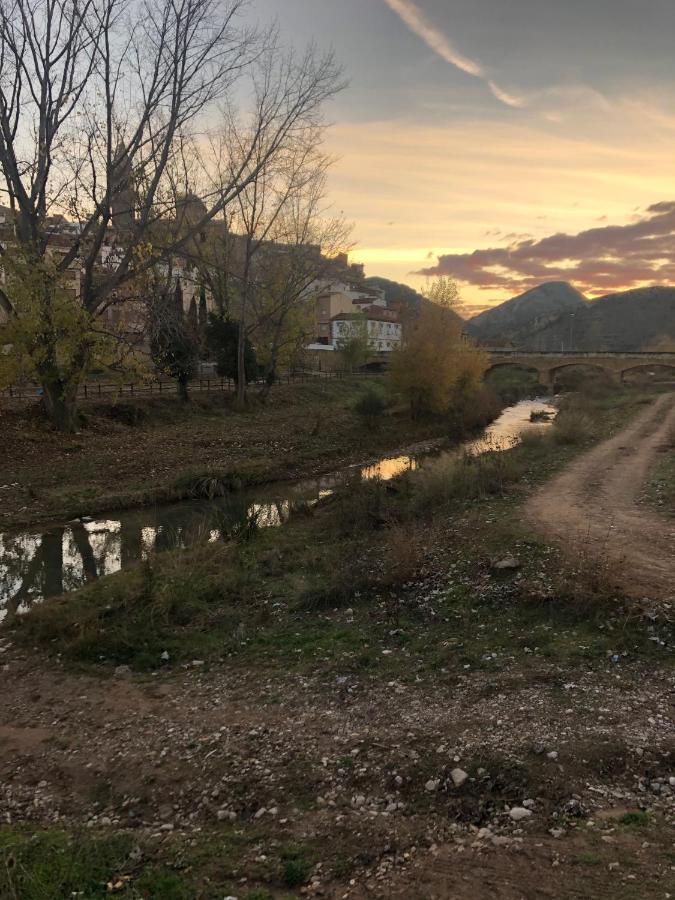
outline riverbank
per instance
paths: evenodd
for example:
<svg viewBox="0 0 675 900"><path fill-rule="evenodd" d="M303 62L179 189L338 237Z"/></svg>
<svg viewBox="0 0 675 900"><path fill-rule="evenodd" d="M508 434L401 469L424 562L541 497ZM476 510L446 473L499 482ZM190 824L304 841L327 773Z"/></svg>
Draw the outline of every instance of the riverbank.
<svg viewBox="0 0 675 900"><path fill-rule="evenodd" d="M28 900L67 896L73 891L168 900L266 900L301 896L493 899L497 884L503 898L664 898L673 875L675 749L672 717L673 625L644 616L617 593L607 560L561 554L522 523L521 502L575 456L620 429L652 401L634 391L610 392L569 402L556 426L482 462L447 461L386 485L369 484L337 496L280 529L251 534L238 541L170 554L30 613L2 648L3 676L1 801L9 823L0 833L0 854L11 854L12 868L0 867L0 888ZM30 893L24 886L46 869L60 893Z"/></svg>
<svg viewBox="0 0 675 900"><path fill-rule="evenodd" d="M0 410L0 425L3 435L3 453L0 462L0 531L152 504L216 495L233 488L312 476L413 443L448 434L444 421L411 422L404 410L392 409L370 424L355 412L356 402L375 382L355 376L336 381L323 379L276 388L268 404L253 403L249 412L235 411L231 395L197 395L185 406L175 398L158 398L87 407L85 426L80 434L68 436L52 432L38 411ZM499 412L497 400L483 412L483 425Z"/></svg>

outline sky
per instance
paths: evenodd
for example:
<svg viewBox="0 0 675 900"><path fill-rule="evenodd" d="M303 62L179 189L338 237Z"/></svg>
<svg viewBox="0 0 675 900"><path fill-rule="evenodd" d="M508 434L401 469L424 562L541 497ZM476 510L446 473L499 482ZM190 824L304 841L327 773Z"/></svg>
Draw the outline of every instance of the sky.
<svg viewBox="0 0 675 900"><path fill-rule="evenodd" d="M350 85L330 106L327 146L336 159L329 183L333 203L354 225L354 259L364 263L367 271L419 287L427 276L444 273L457 279L469 315L545 281L568 280L590 297L653 283L675 283L675 56L671 47L675 26L675 1L666 0L254 0L248 14L262 23L277 18L284 40L299 47L314 39L319 46L335 49Z"/></svg>

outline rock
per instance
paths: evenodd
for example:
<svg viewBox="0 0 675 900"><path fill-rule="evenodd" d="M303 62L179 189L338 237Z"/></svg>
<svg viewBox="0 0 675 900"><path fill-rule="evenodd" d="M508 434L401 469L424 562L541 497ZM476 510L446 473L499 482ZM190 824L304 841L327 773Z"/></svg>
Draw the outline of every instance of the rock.
<svg viewBox="0 0 675 900"><path fill-rule="evenodd" d="M168 661L170 658L168 651L164 650L160 656L160 659L164 661Z"/></svg>
<svg viewBox="0 0 675 900"><path fill-rule="evenodd" d="M259 819L267 812L266 808L262 807L255 813L254 817L255 819Z"/></svg>
<svg viewBox="0 0 675 900"><path fill-rule="evenodd" d="M440 779L431 779L426 782L425 787L426 792L434 792L438 790L440 783Z"/></svg>
<svg viewBox="0 0 675 900"><path fill-rule="evenodd" d="M507 556L499 560L492 562L492 569L496 571L515 571L521 567L521 563L513 556Z"/></svg>
<svg viewBox="0 0 675 900"><path fill-rule="evenodd" d="M114 677L125 677L131 673L131 669L129 665L120 665L115 668L114 673Z"/></svg>
<svg viewBox="0 0 675 900"><path fill-rule="evenodd" d="M469 778L469 774L460 768L456 768L451 771L450 776L452 780L455 787L458 788L462 786Z"/></svg>
<svg viewBox="0 0 675 900"><path fill-rule="evenodd" d="M522 807L514 807L509 811L509 815L512 820L518 822L526 819L532 816L532 810Z"/></svg>
<svg viewBox="0 0 675 900"><path fill-rule="evenodd" d="M523 801L522 806L527 809L533 809L535 806L535 801L531 799L527 799Z"/></svg>
<svg viewBox="0 0 675 900"><path fill-rule="evenodd" d="M548 759L554 761L558 759L558 752L554 750L555 751L551 751L546 754Z"/></svg>

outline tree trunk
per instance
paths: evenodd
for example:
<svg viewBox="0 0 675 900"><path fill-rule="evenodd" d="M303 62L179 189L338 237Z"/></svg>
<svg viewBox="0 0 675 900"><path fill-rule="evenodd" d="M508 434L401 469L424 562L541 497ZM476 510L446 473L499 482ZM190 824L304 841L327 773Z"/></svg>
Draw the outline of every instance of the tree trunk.
<svg viewBox="0 0 675 900"><path fill-rule="evenodd" d="M274 363L268 367L264 377L263 383L259 393L260 399L265 402L276 380L276 369Z"/></svg>
<svg viewBox="0 0 675 900"><path fill-rule="evenodd" d="M246 404L247 381L246 374L246 330L245 326L249 296L250 282L251 245L250 238L247 242L246 258L244 267L237 341L237 367L236 404L239 409L243 409Z"/></svg>
<svg viewBox="0 0 675 900"><path fill-rule="evenodd" d="M42 376L41 383L45 410L50 420L56 429L63 432L75 432L79 425L76 399L77 393L77 384L66 386L61 379L47 376Z"/></svg>
<svg viewBox="0 0 675 900"><path fill-rule="evenodd" d="M188 388L189 380L186 376L182 376L177 379L178 387L178 393L181 401L185 403L189 402L190 397Z"/></svg>

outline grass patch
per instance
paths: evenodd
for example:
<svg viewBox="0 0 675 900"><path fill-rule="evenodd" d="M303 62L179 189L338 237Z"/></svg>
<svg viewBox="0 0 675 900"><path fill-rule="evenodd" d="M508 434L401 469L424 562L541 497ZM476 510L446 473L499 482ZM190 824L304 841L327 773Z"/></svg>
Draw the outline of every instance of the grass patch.
<svg viewBox="0 0 675 900"><path fill-rule="evenodd" d="M5 900L61 900L72 897L82 897L88 900L116 895L135 900L218 900L227 895L235 895L245 900L286 897L285 889L295 889L308 882L315 856L313 848L298 845L284 847L271 856L268 864L256 863L253 851L261 837L259 831L231 828L205 833L187 843L180 835L159 845L139 839L129 833L97 834L47 829L30 834L22 830L0 828L0 896ZM252 887L243 890L238 883L242 873L246 873Z"/></svg>
<svg viewBox="0 0 675 900"><path fill-rule="evenodd" d="M575 863L588 866L598 866L603 864L603 859L598 855L590 851L586 851L579 854L576 858Z"/></svg>
<svg viewBox="0 0 675 900"><path fill-rule="evenodd" d="M653 818L647 811L632 811L622 816L619 821L621 825L631 828L640 829L650 827L653 823Z"/></svg>
<svg viewBox="0 0 675 900"><path fill-rule="evenodd" d="M0 830L0 896L9 900L62 900L66 897L79 896L93 898L109 896L108 884L117 881L131 861L130 855L135 847L131 837L121 834L106 837L72 836L60 831L38 832L32 836L10 830ZM165 897L178 900L180 895L167 893Z"/></svg>
<svg viewBox="0 0 675 900"><path fill-rule="evenodd" d="M650 476L644 492L644 499L660 512L671 517L675 517L675 429L673 429L667 437L663 445L659 448L660 454L658 462Z"/></svg>

